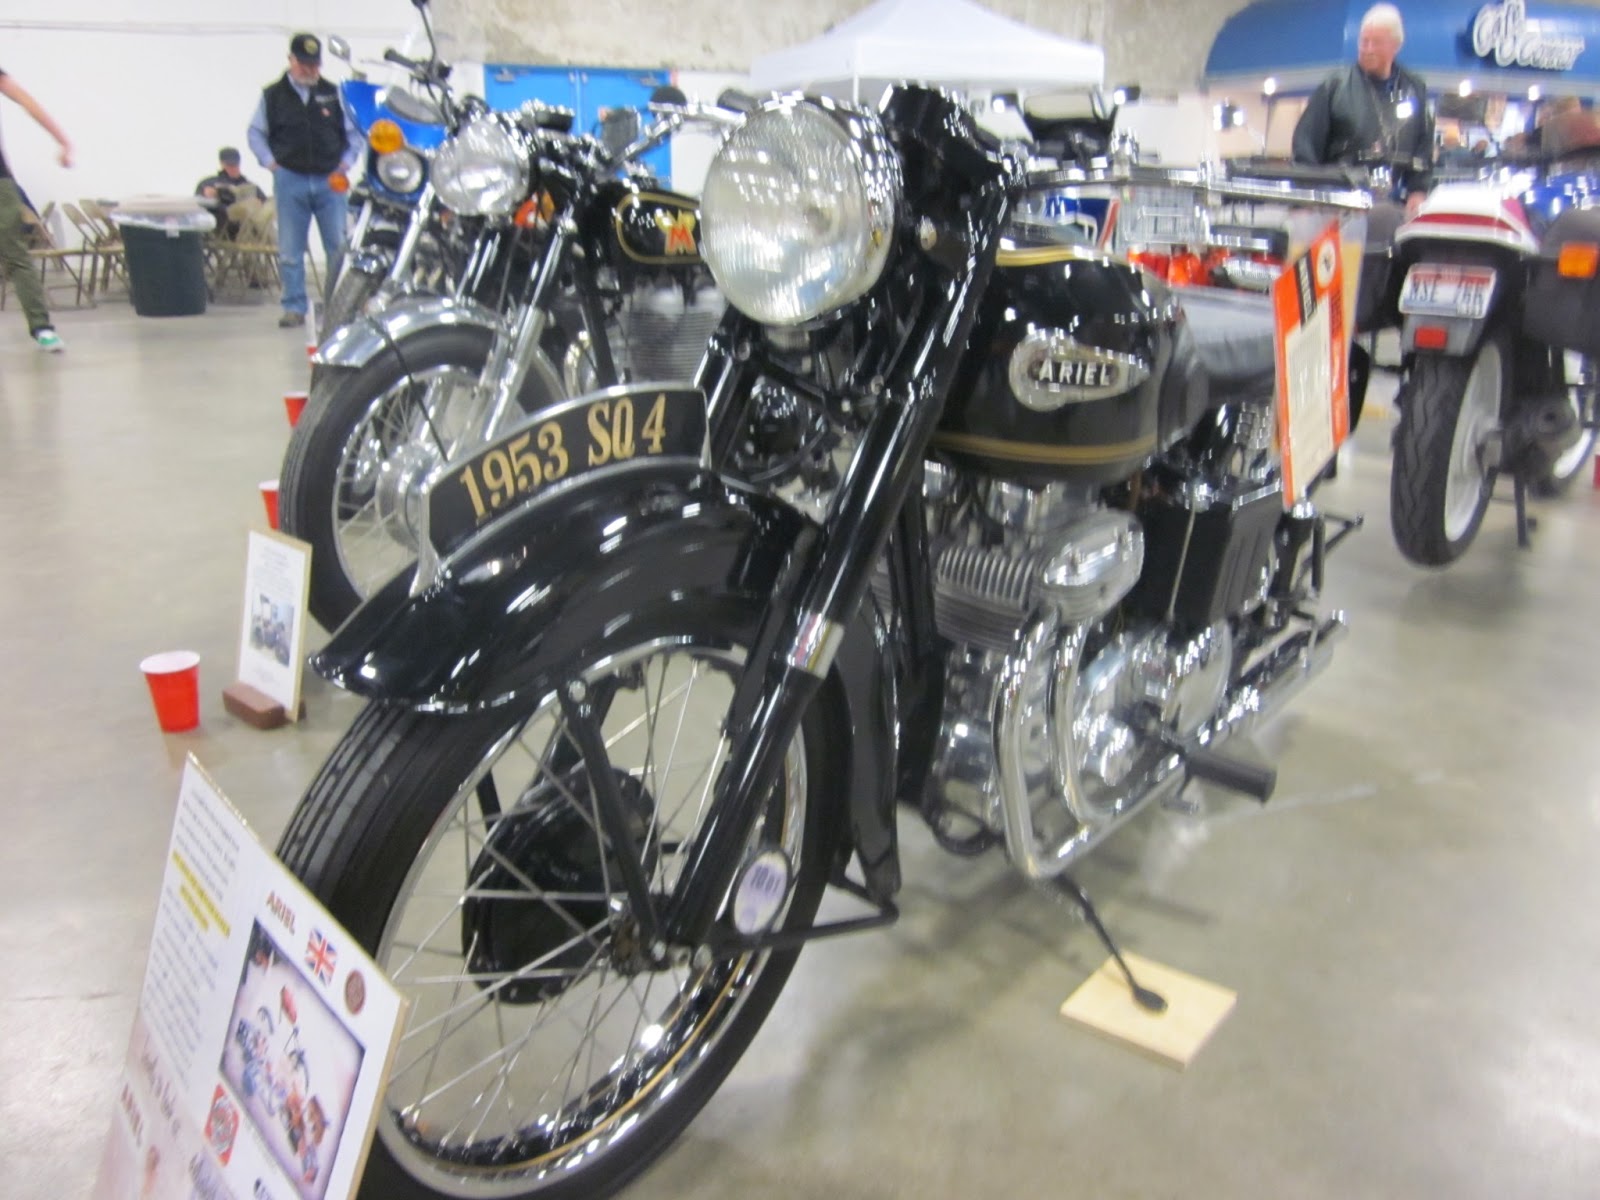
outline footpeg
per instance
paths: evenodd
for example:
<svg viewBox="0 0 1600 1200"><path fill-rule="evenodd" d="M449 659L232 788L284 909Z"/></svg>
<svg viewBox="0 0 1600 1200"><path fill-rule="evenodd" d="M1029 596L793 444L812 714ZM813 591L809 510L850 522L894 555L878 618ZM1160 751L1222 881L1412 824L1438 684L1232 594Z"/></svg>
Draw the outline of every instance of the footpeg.
<svg viewBox="0 0 1600 1200"><path fill-rule="evenodd" d="M1200 747L1183 750L1184 764L1190 778L1231 790L1251 797L1263 803L1269 800L1276 787L1277 773L1275 768L1262 766Z"/></svg>

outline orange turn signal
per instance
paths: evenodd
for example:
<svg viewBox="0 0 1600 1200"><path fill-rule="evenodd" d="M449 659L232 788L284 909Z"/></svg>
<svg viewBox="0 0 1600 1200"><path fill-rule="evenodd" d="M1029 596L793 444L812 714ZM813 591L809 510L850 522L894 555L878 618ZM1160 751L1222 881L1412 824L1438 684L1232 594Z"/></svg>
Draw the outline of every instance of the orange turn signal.
<svg viewBox="0 0 1600 1200"><path fill-rule="evenodd" d="M388 154L402 149L405 144L404 134L394 121L387 119L379 119L373 123L368 133L368 143L377 154Z"/></svg>
<svg viewBox="0 0 1600 1200"><path fill-rule="evenodd" d="M344 194L349 191L350 183L347 175L342 171L336 171L327 178L332 191L338 194Z"/></svg>
<svg viewBox="0 0 1600 1200"><path fill-rule="evenodd" d="M1559 275L1564 278L1581 279L1593 279L1600 270L1600 244L1575 242L1563 245L1559 253L1557 265Z"/></svg>

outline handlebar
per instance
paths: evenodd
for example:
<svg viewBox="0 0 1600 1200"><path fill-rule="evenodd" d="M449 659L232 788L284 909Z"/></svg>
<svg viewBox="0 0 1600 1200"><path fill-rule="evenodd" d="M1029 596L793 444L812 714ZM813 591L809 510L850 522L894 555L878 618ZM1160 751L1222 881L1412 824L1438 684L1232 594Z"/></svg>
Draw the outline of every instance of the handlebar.
<svg viewBox="0 0 1600 1200"><path fill-rule="evenodd" d="M385 49L383 57L385 61L401 66L414 74L425 74L425 69L422 65L402 54L393 48Z"/></svg>
<svg viewBox="0 0 1600 1200"><path fill-rule="evenodd" d="M1323 207L1356 211L1370 209L1372 202L1367 192L1360 187L1306 186L1271 176L1246 177L1230 172L1220 175L1207 168L1168 168L1129 166L1105 169L1055 168L1026 175L1023 190L1087 186L1164 188L1187 190L1211 200L1289 204L1297 206Z"/></svg>

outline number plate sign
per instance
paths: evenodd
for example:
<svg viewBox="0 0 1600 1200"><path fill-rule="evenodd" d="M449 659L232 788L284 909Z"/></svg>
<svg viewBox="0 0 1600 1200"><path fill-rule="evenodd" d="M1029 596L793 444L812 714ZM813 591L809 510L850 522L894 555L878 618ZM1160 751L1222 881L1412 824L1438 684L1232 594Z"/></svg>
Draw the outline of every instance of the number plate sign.
<svg viewBox="0 0 1600 1200"><path fill-rule="evenodd" d="M1398 306L1404 314L1480 320L1486 316L1497 276L1493 268L1419 264L1409 268Z"/></svg>
<svg viewBox="0 0 1600 1200"><path fill-rule="evenodd" d="M606 389L541 410L501 438L451 466L431 481L426 500L428 542L441 557L447 556L500 515L557 486L596 472L666 458L701 459L708 429L705 399L700 390L679 385L641 384Z"/></svg>

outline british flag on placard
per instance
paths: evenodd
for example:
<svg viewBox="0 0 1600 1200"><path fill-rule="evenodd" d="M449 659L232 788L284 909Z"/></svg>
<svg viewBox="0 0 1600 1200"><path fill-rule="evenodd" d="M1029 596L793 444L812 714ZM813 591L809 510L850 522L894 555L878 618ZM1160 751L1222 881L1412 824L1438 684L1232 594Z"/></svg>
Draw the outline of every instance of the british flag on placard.
<svg viewBox="0 0 1600 1200"><path fill-rule="evenodd" d="M308 943L306 954L306 964L323 985L331 984L334 975L337 961L336 950L320 931L314 930Z"/></svg>

